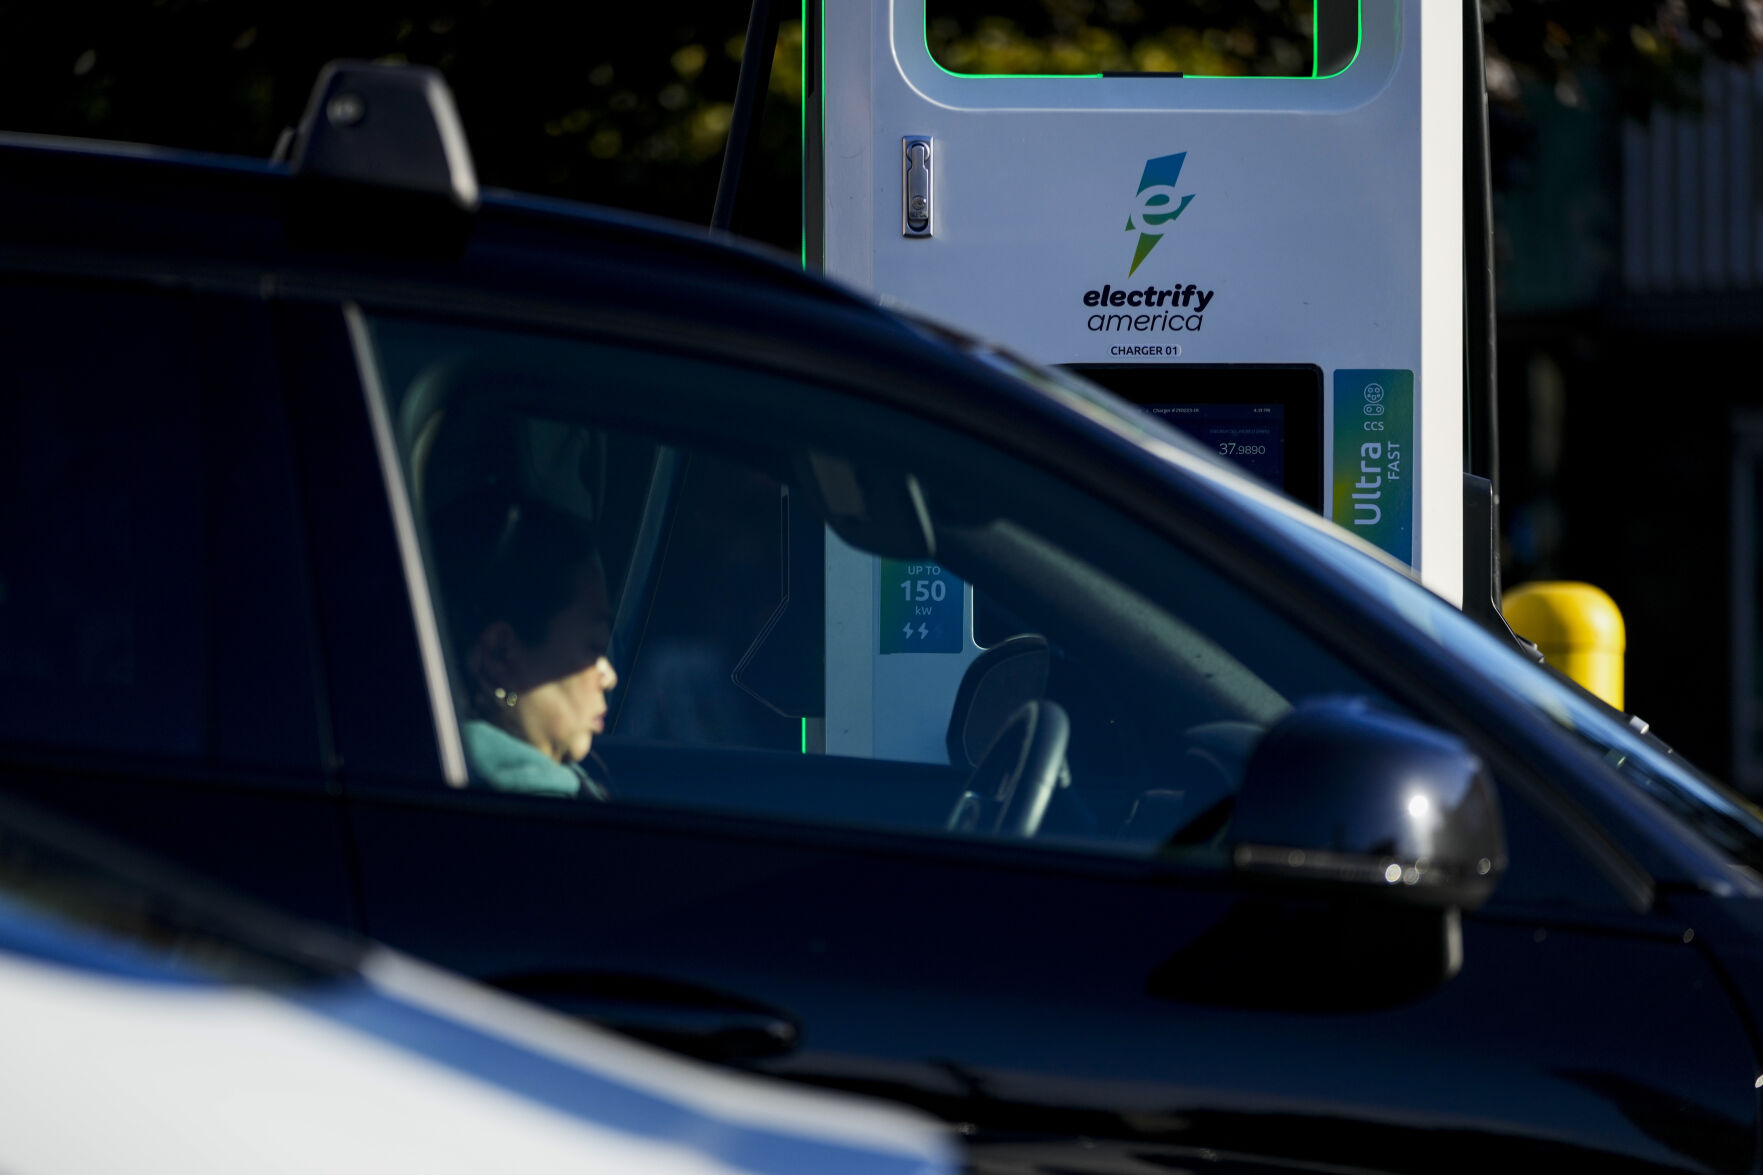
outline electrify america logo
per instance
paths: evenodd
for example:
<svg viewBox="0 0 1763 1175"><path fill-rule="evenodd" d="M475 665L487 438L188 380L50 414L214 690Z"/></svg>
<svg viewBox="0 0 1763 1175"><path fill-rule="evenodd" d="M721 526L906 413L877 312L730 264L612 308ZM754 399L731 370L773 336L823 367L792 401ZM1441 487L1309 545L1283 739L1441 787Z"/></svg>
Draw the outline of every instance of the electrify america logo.
<svg viewBox="0 0 1763 1175"><path fill-rule="evenodd" d="M1119 289L1107 285L1083 292L1083 305L1104 311L1089 315L1085 326L1091 332L1136 333L1196 332L1203 328L1204 314L1216 293L1193 284ZM1125 229L1139 234L1128 273L1129 280L1194 199L1194 194L1179 194L1178 187L1187 152L1182 152L1146 160ZM1180 347L1172 342L1159 346L1115 346L1110 353L1118 355L1180 355ZM1118 307L1123 312L1109 314L1106 309Z"/></svg>
<svg viewBox="0 0 1763 1175"><path fill-rule="evenodd" d="M1177 197L1177 186L1186 156L1186 151L1148 160L1145 164L1132 211L1127 219L1126 232L1138 231L1139 235L1128 276L1131 277L1194 198L1193 194Z"/></svg>

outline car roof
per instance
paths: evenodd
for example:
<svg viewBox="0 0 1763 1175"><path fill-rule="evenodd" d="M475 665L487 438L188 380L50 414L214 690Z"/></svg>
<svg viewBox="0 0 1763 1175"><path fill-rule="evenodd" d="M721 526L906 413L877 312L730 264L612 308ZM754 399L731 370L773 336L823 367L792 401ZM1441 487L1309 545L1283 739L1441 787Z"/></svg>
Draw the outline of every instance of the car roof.
<svg viewBox="0 0 1763 1175"><path fill-rule="evenodd" d="M818 352L817 371L894 362L908 349L927 380L965 366L960 378L988 382L986 372L860 294L802 270L799 258L730 235L654 217L512 192L486 190L458 247L429 249L420 239L356 246L293 239L304 187L286 164L152 147L0 133L0 252L10 270L92 277L147 277L159 284L260 293L269 281L284 294L413 302L472 299L486 312L518 322L552 321L592 303L600 329L673 349L688 332L695 343L753 352L757 344ZM994 387L1016 382L991 374Z"/></svg>
<svg viewBox="0 0 1763 1175"><path fill-rule="evenodd" d="M14 189L83 190L92 205L117 202L118 192L131 200L150 199L155 218L128 221L126 228L135 240L176 242L199 249L205 239L217 245L228 230L253 217L281 220L293 173L286 163L131 143L0 132L1 182ZM868 300L802 271L797 258L740 237L654 216L551 197L487 188L475 218L490 234L526 227L597 250L640 249L652 258L670 258L711 273L723 273L851 307L876 310ZM89 233L104 227L80 217L76 206L48 218L0 226L0 238L28 239L59 222L78 225ZM221 212L228 201L236 205L238 215L200 230L190 214ZM268 245L274 238L248 236L232 246ZM255 254L259 260L273 260L280 251L264 248Z"/></svg>

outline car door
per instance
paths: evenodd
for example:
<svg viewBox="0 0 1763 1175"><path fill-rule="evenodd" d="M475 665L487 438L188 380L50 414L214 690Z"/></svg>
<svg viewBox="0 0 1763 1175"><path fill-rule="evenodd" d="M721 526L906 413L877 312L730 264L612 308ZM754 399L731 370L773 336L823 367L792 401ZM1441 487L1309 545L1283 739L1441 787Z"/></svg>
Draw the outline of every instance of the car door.
<svg viewBox="0 0 1763 1175"><path fill-rule="evenodd" d="M177 291L135 263L119 263L103 281L10 272L0 278L0 446L0 786L295 912L341 925L353 924L352 891L337 800L327 785L309 594L291 445L266 304L250 293Z"/></svg>
<svg viewBox="0 0 1763 1175"><path fill-rule="evenodd" d="M362 447L371 439L392 497L378 526L397 539L412 617L374 648L399 696L367 701L344 723L409 748L407 763L343 776L369 932L471 975L672 1046L779 1076L910 1100L963 1127L979 1170L1142 1170L1224 1157L1381 1169L1477 1169L1511 1159L1640 1168L1746 1170L1753 1161L1755 1049L1714 973L1629 867L1590 855L1513 750L1460 731L1495 769L1510 859L1491 901L1463 917L1352 903L1323 884L1258 885L1230 864L1228 802L1257 739L1296 707L1341 694L1410 722L1450 723L1379 670L1379 655L1299 620L1303 601L1274 599L1212 542L1204 554L1065 475L1056 458L1013 452L996 431L954 428L888 406L885 395L819 374L835 364L766 365L690 348L536 329L387 304L311 310L313 330L356 354ZM895 562L906 563L906 605L933 579L982 601L961 623L1045 656L1003 691L1002 714L1051 703L1068 716L1069 742L1030 820L960 751L973 716L925 706L904 659L925 635L889 636ZM824 609L861 589L877 604L865 636L792 620L804 528L830 550L883 560L853 580L826 572ZM896 753L874 728L866 748L797 680L809 665L831 700L835 676L903 695L919 750ZM1460 924L1460 965L1428 970L1426 938ZM620 613L645 616L637 637L609 651Z"/></svg>

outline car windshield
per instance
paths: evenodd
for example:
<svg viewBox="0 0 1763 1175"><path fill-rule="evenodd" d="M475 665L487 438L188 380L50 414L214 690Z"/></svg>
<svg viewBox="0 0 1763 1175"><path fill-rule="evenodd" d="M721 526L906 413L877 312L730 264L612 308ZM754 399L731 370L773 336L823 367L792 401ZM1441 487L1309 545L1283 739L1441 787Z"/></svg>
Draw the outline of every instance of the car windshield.
<svg viewBox="0 0 1763 1175"><path fill-rule="evenodd" d="M1383 567L1317 527L1268 510L1264 517L1293 543L1381 594L1393 611L1434 642L1471 664L1492 687L1501 689L1593 748L1618 772L1736 861L1753 869L1763 869L1763 813L1738 794L1705 774L1635 723L1571 683L1531 663L1431 591Z"/></svg>
<svg viewBox="0 0 1763 1175"><path fill-rule="evenodd" d="M970 341L966 345L981 358L1034 385L1089 417L1103 418L1113 430L1170 443L1187 469L1229 484L1244 506L1302 550L1379 594L1392 609L1426 637L1472 665L1486 681L1570 733L1601 755L1616 771L1732 859L1754 870L1763 870L1763 811L1728 787L1709 777L1651 734L1576 685L1532 663L1370 548L1355 542L1318 517L1242 475L1238 469L1101 388L1069 373L1048 369Z"/></svg>

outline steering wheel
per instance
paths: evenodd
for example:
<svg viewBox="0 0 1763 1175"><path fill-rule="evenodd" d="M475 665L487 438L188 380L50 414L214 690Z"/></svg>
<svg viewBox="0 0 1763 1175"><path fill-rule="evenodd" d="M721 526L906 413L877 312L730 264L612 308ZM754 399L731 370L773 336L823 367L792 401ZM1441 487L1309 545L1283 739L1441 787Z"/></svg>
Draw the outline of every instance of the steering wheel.
<svg viewBox="0 0 1763 1175"><path fill-rule="evenodd" d="M1070 733L1069 719L1062 707L1048 700L1030 700L1011 714L969 777L967 786L948 818L946 829L957 832L988 832L1000 835L1031 837L1037 832L1055 789L1070 782L1066 756Z"/></svg>

